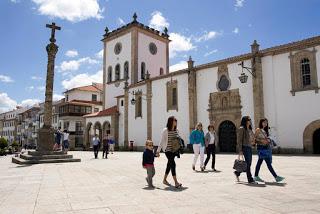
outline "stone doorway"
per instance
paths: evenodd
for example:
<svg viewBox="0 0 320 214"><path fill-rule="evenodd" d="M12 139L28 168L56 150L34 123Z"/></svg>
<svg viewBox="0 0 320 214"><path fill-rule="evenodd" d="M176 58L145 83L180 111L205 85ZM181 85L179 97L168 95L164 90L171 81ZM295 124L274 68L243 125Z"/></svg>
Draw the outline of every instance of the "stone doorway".
<svg viewBox="0 0 320 214"><path fill-rule="evenodd" d="M234 123L228 120L226 120L221 123L219 127L219 144L220 152L236 152L237 136L236 131L236 127Z"/></svg>
<svg viewBox="0 0 320 214"><path fill-rule="evenodd" d="M313 153L316 154L320 154L320 128L316 130L313 134Z"/></svg>

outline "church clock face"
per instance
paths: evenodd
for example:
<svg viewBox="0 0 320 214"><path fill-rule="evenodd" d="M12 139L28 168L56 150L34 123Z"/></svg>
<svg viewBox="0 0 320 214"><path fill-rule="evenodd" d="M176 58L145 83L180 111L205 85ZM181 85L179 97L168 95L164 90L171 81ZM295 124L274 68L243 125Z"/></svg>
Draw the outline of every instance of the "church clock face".
<svg viewBox="0 0 320 214"><path fill-rule="evenodd" d="M120 53L122 49L122 45L119 41L118 44L117 42L114 48L114 51L116 55L120 54Z"/></svg>
<svg viewBox="0 0 320 214"><path fill-rule="evenodd" d="M150 43L149 46L149 50L152 55L155 55L157 52L157 45L156 47L155 43Z"/></svg>

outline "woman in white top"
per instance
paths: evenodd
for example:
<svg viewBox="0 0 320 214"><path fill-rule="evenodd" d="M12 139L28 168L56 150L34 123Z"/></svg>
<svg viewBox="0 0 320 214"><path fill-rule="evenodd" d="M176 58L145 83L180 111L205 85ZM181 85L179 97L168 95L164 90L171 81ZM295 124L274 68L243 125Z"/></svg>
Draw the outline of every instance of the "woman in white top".
<svg viewBox="0 0 320 214"><path fill-rule="evenodd" d="M67 130L65 129L63 133L63 146L65 153L67 153L69 148L69 134Z"/></svg>
<svg viewBox="0 0 320 214"><path fill-rule="evenodd" d="M215 166L215 153L216 143L217 139L215 130L213 125L209 125L208 127L208 131L205 137L205 143L206 147L207 157L204 164L204 168L207 165L210 159L211 154L212 156L212 163L211 167L213 171L216 171Z"/></svg>
<svg viewBox="0 0 320 214"><path fill-rule="evenodd" d="M176 154L173 150L172 142L178 137L177 126L177 120L174 116L170 116L172 117L169 117L167 123L167 127L163 129L162 135L161 136L161 140L158 147L156 155L157 157L158 155L159 158L161 149L164 151L166 156L168 160L166 169L165 174L163 180L163 184L168 185L170 185L167 179L169 172L171 171L175 185L176 188L181 188L182 184L177 181L176 174L176 166L174 158L175 158Z"/></svg>

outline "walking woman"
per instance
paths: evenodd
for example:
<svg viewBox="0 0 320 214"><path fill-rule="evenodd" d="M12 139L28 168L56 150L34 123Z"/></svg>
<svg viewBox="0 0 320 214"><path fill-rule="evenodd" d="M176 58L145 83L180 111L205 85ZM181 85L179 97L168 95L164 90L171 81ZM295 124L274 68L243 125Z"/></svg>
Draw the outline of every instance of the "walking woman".
<svg viewBox="0 0 320 214"><path fill-rule="evenodd" d="M167 165L165 172L165 174L163 180L163 184L168 185L170 185L167 179L169 172L171 171L175 185L176 188L181 188L182 184L178 182L176 175L176 164L174 159L176 155L176 154L173 150L173 141L177 138L179 137L177 129L177 119L173 116L172 116L168 118L166 128L163 129L160 142L157 150L156 155L158 158L160 155L160 150L164 151L166 156L168 160Z"/></svg>
<svg viewBox="0 0 320 214"><path fill-rule="evenodd" d="M270 172L274 177L276 181L276 182L280 182L285 179L283 178L285 177L278 176L274 170L272 166L272 150L270 149L271 145L271 142L269 138L268 122L265 118L260 120L259 124L259 128L256 129L255 137L255 141L257 145L258 155L258 159L255 170L255 175L254 180L258 182L265 182L259 176L259 172L262 163L264 159Z"/></svg>
<svg viewBox="0 0 320 214"><path fill-rule="evenodd" d="M213 125L209 125L208 127L208 131L206 135L205 136L205 143L206 147L207 157L204 164L204 168L206 168L206 166L208 163L210 159L211 154L212 156L212 164L211 166L212 170L216 172L215 165L215 147L217 139L215 130Z"/></svg>
<svg viewBox="0 0 320 214"><path fill-rule="evenodd" d="M254 134L252 130L251 121L250 117L248 116L247 116L242 117L242 118L240 127L238 131L237 141L237 145L239 153L239 158L243 155L245 160L247 164L247 168L246 171L248 183L256 183L253 178L251 173L252 153L252 146L254 143ZM237 181L239 181L239 177L241 173L242 172L234 171L234 173L237 179Z"/></svg>
<svg viewBox="0 0 320 214"><path fill-rule="evenodd" d="M204 156L205 144L204 133L202 129L202 122L201 124L200 122L196 125L195 130L192 131L190 135L190 144L194 145L193 146L194 156L194 160L192 165L192 169L195 170L195 166L200 152L200 167L201 171L204 171Z"/></svg>

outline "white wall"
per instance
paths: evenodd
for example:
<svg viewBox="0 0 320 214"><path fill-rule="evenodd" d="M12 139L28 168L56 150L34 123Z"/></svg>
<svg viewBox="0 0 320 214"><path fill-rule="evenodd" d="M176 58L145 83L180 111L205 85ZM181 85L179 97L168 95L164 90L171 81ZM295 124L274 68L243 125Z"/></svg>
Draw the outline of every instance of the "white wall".
<svg viewBox="0 0 320 214"><path fill-rule="evenodd" d="M113 40L107 42L106 45L106 64L105 68L106 76L106 80L105 80L107 83L108 75L108 67L112 65L112 81L116 80L115 79L115 67L119 62L120 66L120 78L121 80L124 76L124 64L127 60L129 63L129 78L128 82L130 82L131 74L131 32L124 35ZM123 94L123 90L124 84L125 83L121 82L120 86L116 88L115 84L107 85L106 88L106 100L106 108L112 107L113 106L117 104L116 101L115 97ZM117 42L121 42L122 46L122 49L119 55L114 54L114 47Z"/></svg>
<svg viewBox="0 0 320 214"><path fill-rule="evenodd" d="M92 101L92 94L98 95L97 96L97 101L102 101L101 97L101 93L97 92L93 92L77 90L73 90L65 94L68 95L68 101L75 100L79 100Z"/></svg>
<svg viewBox="0 0 320 214"><path fill-rule="evenodd" d="M138 35L138 81L142 80L141 79L141 63L145 61L146 67L146 72L149 71L151 77L159 76L160 74L160 67L164 68L163 69L164 75L166 72L166 43L163 42L155 39L144 34L139 32ZM157 47L157 53L154 55L151 54L149 50L149 45L151 42L155 43Z"/></svg>
<svg viewBox="0 0 320 214"><path fill-rule="evenodd" d="M144 146L145 142L147 139L147 100L145 100L145 96L143 96L142 103L142 118L140 117L135 118L135 105L130 104L130 100L135 96L130 93L137 90L141 90L143 94L146 94L146 85L142 85L144 86L140 86L133 88L129 89L130 95L129 93L128 122L128 139L129 141L133 140L135 144L135 146Z"/></svg>
<svg viewBox="0 0 320 214"><path fill-rule="evenodd" d="M291 83L291 75L289 53L288 53L265 57L262 59L264 82L264 92L265 114L267 118L270 118L270 126L274 127L281 147L301 149L303 148L303 133L306 126L312 122L320 118L320 112L319 108L320 104L320 93L316 94L314 90L300 92L296 92L294 97L290 92L292 88ZM320 62L320 57L319 53L320 49L318 45L316 54L317 60L317 70L318 80L320 83L320 74L319 70Z"/></svg>
<svg viewBox="0 0 320 214"><path fill-rule="evenodd" d="M189 143L189 108L188 99L189 101L188 94L188 74L181 74L172 78L172 80L177 80L178 92L178 111L174 110L169 110L167 113L167 95L166 83L171 80L171 78L161 79L152 82L152 139L155 145L159 144L162 131L166 126L168 117L173 116L177 117L177 125L179 132L180 136L185 140L185 143Z"/></svg>

